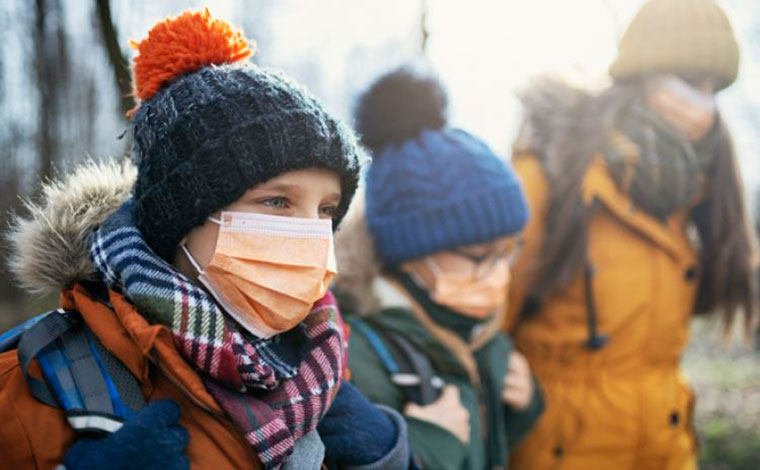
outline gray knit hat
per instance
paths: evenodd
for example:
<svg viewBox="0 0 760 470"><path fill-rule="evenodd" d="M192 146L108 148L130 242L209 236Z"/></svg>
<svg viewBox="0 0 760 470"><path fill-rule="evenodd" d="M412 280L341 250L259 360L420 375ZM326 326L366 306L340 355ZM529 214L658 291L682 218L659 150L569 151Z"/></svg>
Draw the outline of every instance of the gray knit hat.
<svg viewBox="0 0 760 470"><path fill-rule="evenodd" d="M315 167L333 171L340 177L342 192L339 219L344 214L357 186L361 157L353 133L326 111L322 105L305 90L279 73L247 62L218 65L200 60L200 66L162 84L155 94L140 103L133 115L133 155L139 168L133 196L135 221L149 246L163 259L171 259L180 240L194 227L202 224L211 213L234 202L247 190L284 172ZM169 41L194 41L179 45L196 52L198 38L183 39L182 35L172 34ZM162 43L162 60L173 60L166 50ZM214 34L213 28L205 28L203 34ZM148 58L140 47L143 64ZM217 22L200 13L200 19Z"/></svg>

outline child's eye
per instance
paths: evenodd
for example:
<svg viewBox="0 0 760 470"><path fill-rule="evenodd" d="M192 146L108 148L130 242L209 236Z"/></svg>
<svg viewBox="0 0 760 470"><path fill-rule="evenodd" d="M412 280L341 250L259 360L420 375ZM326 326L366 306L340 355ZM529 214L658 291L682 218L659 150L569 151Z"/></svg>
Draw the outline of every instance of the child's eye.
<svg viewBox="0 0 760 470"><path fill-rule="evenodd" d="M326 218L335 218L337 215L337 210L338 210L337 206L333 205L325 205L320 207L319 212L320 212L320 216L324 216Z"/></svg>
<svg viewBox="0 0 760 470"><path fill-rule="evenodd" d="M289 204L287 199L283 197L275 197L262 200L261 203L269 207L276 209L284 209L288 208Z"/></svg>

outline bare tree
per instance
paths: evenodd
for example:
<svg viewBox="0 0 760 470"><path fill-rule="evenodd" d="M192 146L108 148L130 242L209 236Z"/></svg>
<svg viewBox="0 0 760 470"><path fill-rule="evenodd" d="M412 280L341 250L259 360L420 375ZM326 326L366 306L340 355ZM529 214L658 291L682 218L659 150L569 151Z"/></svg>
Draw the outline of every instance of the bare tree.
<svg viewBox="0 0 760 470"><path fill-rule="evenodd" d="M123 114L132 109L135 103L132 95L131 84L131 77L128 62L119 45L118 32L112 18L110 7L109 0L95 0L99 29L113 72L117 87L120 93L120 107Z"/></svg>
<svg viewBox="0 0 760 470"><path fill-rule="evenodd" d="M37 137L39 162L38 173L38 180L43 181L52 175L54 164L56 141L56 120L58 103L55 96L56 80L55 57L56 45L51 36L51 30L57 29L54 23L60 21L60 15L55 15L55 0L35 0L35 17L33 35L35 62L35 70L39 94L39 107Z"/></svg>

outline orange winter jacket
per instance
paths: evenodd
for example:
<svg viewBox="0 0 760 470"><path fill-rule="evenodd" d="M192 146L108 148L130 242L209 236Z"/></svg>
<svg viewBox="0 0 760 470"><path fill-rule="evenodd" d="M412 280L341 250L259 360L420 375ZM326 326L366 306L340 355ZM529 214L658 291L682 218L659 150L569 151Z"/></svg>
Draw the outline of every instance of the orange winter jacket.
<svg viewBox="0 0 760 470"><path fill-rule="evenodd" d="M124 297L112 290L109 294L113 310L93 299L81 285L78 284L61 295L61 307L81 312L86 323L107 349L135 375L148 402L163 399L170 399L178 403L181 409L180 424L189 432L190 442L187 451L193 469L261 469L254 452L204 387L201 379L184 360L174 346L169 331L163 326L149 324ZM52 469L62 462L66 450L73 442L75 436L62 411L37 401L29 391L14 350L0 354L0 462L0 468L11 470ZM32 373L39 375L39 370L32 366Z"/></svg>
<svg viewBox="0 0 760 470"><path fill-rule="evenodd" d="M588 256L594 272L589 281L582 272L569 287L550 296L533 316L516 321L530 286L546 232L552 229L545 224L550 186L538 158L531 154L518 154L512 162L524 185L532 215L524 234L525 245L513 273L507 329L514 333L516 345L527 357L545 392L546 412L512 458L513 469L696 469L696 449L692 423L693 395L679 371L679 361L689 335L689 320L693 309L698 281L697 258L686 233L687 213L676 213L663 223L638 210L627 196L619 191L600 157L588 167L582 186L583 202L594 207L588 232ZM592 301L597 314L599 334L608 337L608 343L594 351L584 344L589 337L588 300Z"/></svg>

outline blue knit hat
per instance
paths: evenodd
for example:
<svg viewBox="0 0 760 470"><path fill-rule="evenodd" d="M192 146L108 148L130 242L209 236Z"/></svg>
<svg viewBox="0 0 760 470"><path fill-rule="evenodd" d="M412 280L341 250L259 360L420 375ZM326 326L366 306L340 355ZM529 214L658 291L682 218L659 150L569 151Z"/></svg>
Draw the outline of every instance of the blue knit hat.
<svg viewBox="0 0 760 470"><path fill-rule="evenodd" d="M365 144L373 151L375 157L366 176L366 217L378 254L386 265L394 265L440 251L485 242L519 232L527 222L528 208L522 189L513 171L489 149L485 143L464 131L447 127L445 117L446 97L437 80L402 68L379 79L361 99L357 112L357 126Z"/></svg>

